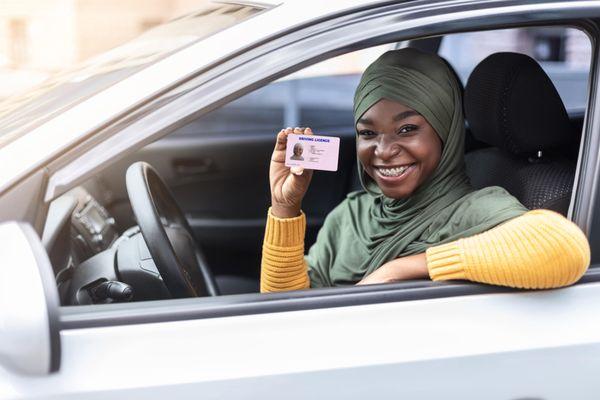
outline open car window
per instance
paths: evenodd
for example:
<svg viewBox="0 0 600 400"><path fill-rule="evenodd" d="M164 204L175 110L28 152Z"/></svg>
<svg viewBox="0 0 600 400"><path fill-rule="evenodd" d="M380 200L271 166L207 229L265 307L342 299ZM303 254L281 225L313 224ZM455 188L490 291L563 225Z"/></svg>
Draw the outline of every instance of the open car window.
<svg viewBox="0 0 600 400"><path fill-rule="evenodd" d="M167 136L108 166L87 183L87 187L115 221L114 226L120 234L136 224L123 183L126 169L135 161L142 160L154 166L165 180L186 217L224 294L258 293L262 243L269 200L268 165L276 132L284 126L311 126L317 134L337 136L341 138L340 157L337 172L317 172L302 205L308 216L305 247L306 252L314 242L327 214L344 199L349 192L360 189L356 169L355 131L353 126L352 99L361 74L366 66L395 45L391 43L334 57L283 77L190 121ZM575 71L585 71L584 82L588 79L590 57L589 44L582 47L580 57L589 63ZM500 48L494 41L490 49L481 52L482 56L499 51L516 51L509 45ZM418 283L417 287L437 287L436 282L424 281ZM314 295L331 295L337 289L315 291ZM573 115L575 125L581 122L581 116ZM94 251L88 251L86 257L93 257ZM587 87L582 96L587 98Z"/></svg>

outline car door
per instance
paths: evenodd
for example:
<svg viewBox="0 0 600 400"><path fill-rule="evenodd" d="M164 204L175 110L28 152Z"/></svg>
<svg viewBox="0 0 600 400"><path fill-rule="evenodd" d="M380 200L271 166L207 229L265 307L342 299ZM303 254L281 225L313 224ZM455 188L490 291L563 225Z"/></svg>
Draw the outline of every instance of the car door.
<svg viewBox="0 0 600 400"><path fill-rule="evenodd" d="M600 364L600 327L593 308L600 299L600 285L595 274L586 278L594 281L559 290L531 292L493 293L499 290L471 285L455 285L412 288L406 284L391 285L360 293L342 289L331 292L316 290L307 303L305 293L265 295L262 300L231 296L228 306L212 304L211 299L200 299L107 306L102 311L79 307L62 311L60 341L62 352L58 371L46 376L30 377L0 365L0 392L6 398L65 398L88 399L112 398L185 399L201 398L280 399L328 398L332 399L399 398L515 399L520 398L558 399L563 398L594 399L598 388L596 372Z"/></svg>
<svg viewBox="0 0 600 400"><path fill-rule="evenodd" d="M257 294L96 306L62 307L60 318L61 363L56 373L31 379L0 365L0 393L19 398L182 398L352 398L445 397L466 399L565 398L595 398L600 347L600 325L594 315L600 292L598 273L592 268L577 286L558 290L530 292L459 283L407 282L380 286L323 289L264 295ZM434 19L435 3L427 13L407 17L404 3L374 16L368 25L347 24L348 31L332 29L331 36L346 38L346 45L357 39L340 33L357 33L390 40L389 31L418 36L429 22L429 34L465 23L464 3L453 12L444 6ZM596 136L599 118L594 86L580 165L572 216L588 232L598 172L596 165L599 150ZM51 198L61 191L60 183L80 181L94 172L94 164L102 160L95 151L105 151L112 138L122 138L136 131L136 145L162 132L132 123L82 154L89 162L78 164L76 177L70 160L64 160L59 169L48 169L52 175L46 196ZM483 29L510 22L540 22L545 17L556 21L557 13L565 11L564 3L541 3L513 10L514 3L494 3L479 16L468 20L472 28ZM600 11L585 2L572 2L571 6L588 17ZM205 89L214 96L224 96L223 82L217 79ZM342 45L335 41L328 49L332 51ZM200 98L203 102L217 101L209 96ZM550 13L534 13L540 7ZM174 107L182 104L169 97ZM408 20L415 30L405 27ZM222 79L233 79L225 73ZM251 79L264 79L250 74Z"/></svg>

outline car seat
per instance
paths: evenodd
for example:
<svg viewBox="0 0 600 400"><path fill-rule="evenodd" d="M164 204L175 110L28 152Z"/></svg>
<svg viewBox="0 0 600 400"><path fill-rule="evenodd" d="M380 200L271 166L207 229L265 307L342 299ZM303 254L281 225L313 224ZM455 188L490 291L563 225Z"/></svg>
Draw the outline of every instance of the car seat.
<svg viewBox="0 0 600 400"><path fill-rule="evenodd" d="M465 115L474 138L490 146L467 153L465 157L467 172L474 187L501 186L507 190L529 209L544 208L567 214L574 180L575 161L566 156L573 145L577 146L579 135L571 125L568 115L556 88L537 62L530 57L522 54L504 52L492 54L478 64L470 76L466 85L464 101Z"/></svg>

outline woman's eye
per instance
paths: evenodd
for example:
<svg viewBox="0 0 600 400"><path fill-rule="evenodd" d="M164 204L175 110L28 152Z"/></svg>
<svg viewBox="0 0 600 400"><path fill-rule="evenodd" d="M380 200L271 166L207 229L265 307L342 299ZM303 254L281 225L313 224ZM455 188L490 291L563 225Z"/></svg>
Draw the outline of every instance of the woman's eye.
<svg viewBox="0 0 600 400"><path fill-rule="evenodd" d="M373 131L369 130L360 130L358 133L358 135L366 138L372 137L376 135Z"/></svg>
<svg viewBox="0 0 600 400"><path fill-rule="evenodd" d="M403 134L408 133L417 129L418 127L414 125L405 125L400 128L398 132L399 133Z"/></svg>

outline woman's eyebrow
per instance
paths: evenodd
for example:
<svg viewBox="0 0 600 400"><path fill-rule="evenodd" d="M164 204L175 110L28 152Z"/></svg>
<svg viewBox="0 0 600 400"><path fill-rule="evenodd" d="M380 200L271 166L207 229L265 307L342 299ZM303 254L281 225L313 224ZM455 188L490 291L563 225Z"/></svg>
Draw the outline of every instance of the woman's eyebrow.
<svg viewBox="0 0 600 400"><path fill-rule="evenodd" d="M404 119L412 116L416 116L420 115L419 113L413 110L407 110L396 115L393 119L395 121L400 121Z"/></svg>
<svg viewBox="0 0 600 400"><path fill-rule="evenodd" d="M357 124L372 125L373 125L373 123L371 119L367 118L359 118L359 121L358 119Z"/></svg>

